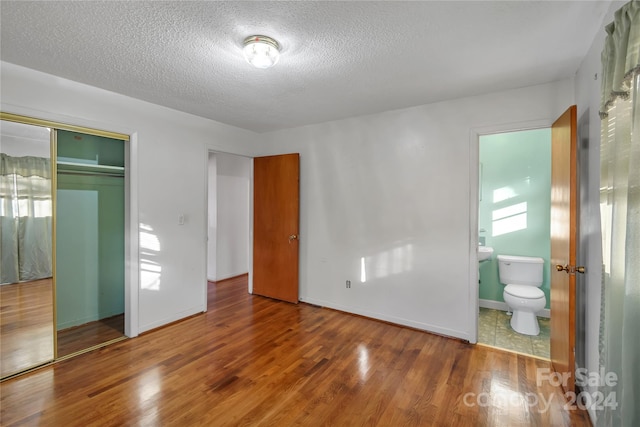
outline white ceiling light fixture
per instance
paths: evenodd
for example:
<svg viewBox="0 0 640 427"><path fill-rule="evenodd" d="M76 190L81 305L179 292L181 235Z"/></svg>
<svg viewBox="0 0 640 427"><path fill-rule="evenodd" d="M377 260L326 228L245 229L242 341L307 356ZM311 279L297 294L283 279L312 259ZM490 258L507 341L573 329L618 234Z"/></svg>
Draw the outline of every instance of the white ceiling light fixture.
<svg viewBox="0 0 640 427"><path fill-rule="evenodd" d="M278 61L280 53L279 51L280 46L275 39L261 35L254 35L248 37L244 40L243 47L244 56L249 63L258 68L263 69L269 68L275 65Z"/></svg>

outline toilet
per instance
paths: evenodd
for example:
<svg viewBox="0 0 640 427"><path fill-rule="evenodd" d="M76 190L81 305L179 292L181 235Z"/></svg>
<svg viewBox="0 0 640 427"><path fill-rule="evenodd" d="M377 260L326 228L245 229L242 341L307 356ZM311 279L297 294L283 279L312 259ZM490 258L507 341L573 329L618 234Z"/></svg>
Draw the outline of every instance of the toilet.
<svg viewBox="0 0 640 427"><path fill-rule="evenodd" d="M514 331L527 335L538 335L540 331L536 313L544 308L546 304L546 299L544 293L540 288L543 282L543 270L544 262L543 258L505 255L498 255L499 281L505 285L503 298L513 313L510 324Z"/></svg>

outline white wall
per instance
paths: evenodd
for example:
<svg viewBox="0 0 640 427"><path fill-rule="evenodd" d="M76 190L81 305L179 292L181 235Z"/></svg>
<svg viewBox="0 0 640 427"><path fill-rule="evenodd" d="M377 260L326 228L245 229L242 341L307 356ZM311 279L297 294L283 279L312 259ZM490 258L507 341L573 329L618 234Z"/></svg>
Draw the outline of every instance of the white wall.
<svg viewBox="0 0 640 427"><path fill-rule="evenodd" d="M141 332L205 309L206 303L203 280L206 276L206 203L207 150L245 155L301 152L301 198L300 295L302 300L466 339L473 338L475 297L471 291L477 272L474 255L477 232L472 225L477 214L471 201L476 192L477 132L519 129L533 122L549 125L574 101L574 81L570 80L444 102L259 135L225 125L10 64L2 63L2 111L132 134L131 154L133 169L129 171L134 180L134 223L142 224L140 258L132 268L142 267L139 297L139 328ZM365 265L366 283L360 283L362 259ZM178 215L185 214L186 224L178 226ZM345 288L345 279L353 282L350 290ZM135 301L137 289L130 291Z"/></svg>
<svg viewBox="0 0 640 427"><path fill-rule="evenodd" d="M554 83L461 99L265 134L264 154L299 152L301 157L300 299L305 301L466 339L474 339L476 318L475 307L477 295L470 291L475 280L477 294L477 265L474 257L477 231L477 203L469 203L477 194L477 133L486 128L512 130L520 128L522 123L536 122L549 126L574 100L572 79ZM364 258L366 282L361 282L361 265ZM351 280L352 288L346 289L345 280Z"/></svg>
<svg viewBox="0 0 640 427"><path fill-rule="evenodd" d="M580 212L578 263L587 267L585 276L578 275L577 289L584 305L581 309L584 323L584 330L579 332L584 335L577 338L585 342L577 342L576 360L580 367L586 368L590 372L599 372L599 333L602 256L600 226L600 191L600 120L599 116L600 94L601 53L604 46L605 36L604 26L613 20L613 13L626 2L613 2L601 25L601 29L595 38L576 75L575 82L576 103L578 108L579 136L580 149L579 154L580 184L581 189L579 206ZM589 386L588 391L594 393L597 387ZM595 421L595 413L590 409L590 417ZM585 354L578 354L581 349Z"/></svg>
<svg viewBox="0 0 640 427"><path fill-rule="evenodd" d="M205 119L7 63L1 62L2 111L133 135L128 154L130 165L128 172L131 183L131 203L128 211L129 221L133 223L133 232L128 235L129 246L134 248L127 261L127 306L132 314L128 332L133 335L204 310L206 306L206 203L207 149L244 155L251 154L251 144L255 139L255 134ZM185 214L185 225L178 225L178 217ZM135 248L140 237L140 252ZM135 307L140 307L137 317ZM138 284L138 269L141 279Z"/></svg>
<svg viewBox="0 0 640 427"><path fill-rule="evenodd" d="M37 139L5 134L5 130L3 125L2 134L2 138L0 148L1 152L13 157L32 156L40 157L49 159L51 155L49 131L45 130L41 131L41 138Z"/></svg>
<svg viewBox="0 0 640 427"><path fill-rule="evenodd" d="M252 159L228 154L219 153L215 155L217 162L217 221L216 280L221 280L249 272L249 210L250 202L249 197Z"/></svg>

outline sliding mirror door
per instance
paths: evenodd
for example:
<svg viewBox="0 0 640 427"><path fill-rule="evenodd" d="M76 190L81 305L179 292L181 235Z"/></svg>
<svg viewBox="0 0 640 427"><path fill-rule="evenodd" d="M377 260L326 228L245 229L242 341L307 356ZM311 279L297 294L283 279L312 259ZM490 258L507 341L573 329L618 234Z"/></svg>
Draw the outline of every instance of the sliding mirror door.
<svg viewBox="0 0 640 427"><path fill-rule="evenodd" d="M53 201L52 197L53 179L51 156L51 132L49 128L2 120L0 130L0 327L0 378L4 378L54 360L54 292L52 264L53 251L52 224Z"/></svg>

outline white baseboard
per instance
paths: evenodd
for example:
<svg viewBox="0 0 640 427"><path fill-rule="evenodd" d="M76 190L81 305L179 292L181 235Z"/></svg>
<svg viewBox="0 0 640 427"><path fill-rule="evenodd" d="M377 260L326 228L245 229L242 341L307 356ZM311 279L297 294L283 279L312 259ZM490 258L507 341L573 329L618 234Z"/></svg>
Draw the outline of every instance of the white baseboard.
<svg viewBox="0 0 640 427"><path fill-rule="evenodd" d="M199 305L175 314L157 321L146 324L140 326L140 333L146 332L157 328L193 315L206 312L206 300L203 305Z"/></svg>
<svg viewBox="0 0 640 427"><path fill-rule="evenodd" d="M221 281L229 279L238 277L249 273L246 271L243 272L230 274L223 275L213 279L209 278L207 279L210 281L215 281L213 282Z"/></svg>
<svg viewBox="0 0 640 427"><path fill-rule="evenodd" d="M456 338L469 341L470 337L465 331L455 330L436 325L413 321L413 320L387 315L382 313L374 312L359 308L335 303L330 301L321 300L313 298L299 297L299 300L306 303L335 310L379 320L395 324L422 330L444 336Z"/></svg>
<svg viewBox="0 0 640 427"><path fill-rule="evenodd" d="M503 311L509 311L508 305L504 302L492 301L494 300L479 299L479 307L493 309ZM550 310L546 308L536 313L536 316L541 317L550 318Z"/></svg>

